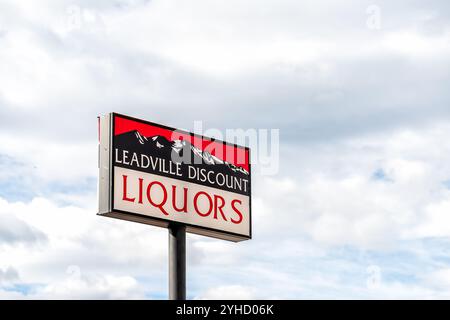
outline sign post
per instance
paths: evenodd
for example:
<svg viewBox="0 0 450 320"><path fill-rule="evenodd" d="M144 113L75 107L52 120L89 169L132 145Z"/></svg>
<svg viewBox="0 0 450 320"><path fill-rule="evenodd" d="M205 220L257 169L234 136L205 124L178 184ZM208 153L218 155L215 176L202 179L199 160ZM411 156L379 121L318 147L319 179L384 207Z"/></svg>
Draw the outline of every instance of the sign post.
<svg viewBox="0 0 450 320"><path fill-rule="evenodd" d="M236 242L252 239L251 220L251 169L249 148L146 121L115 113L110 113L99 118L99 215L124 220L162 227L169 229L169 299L186 299L186 232Z"/></svg>
<svg viewBox="0 0 450 320"><path fill-rule="evenodd" d="M182 225L177 225L173 224L169 226L169 300L186 300L186 227Z"/></svg>

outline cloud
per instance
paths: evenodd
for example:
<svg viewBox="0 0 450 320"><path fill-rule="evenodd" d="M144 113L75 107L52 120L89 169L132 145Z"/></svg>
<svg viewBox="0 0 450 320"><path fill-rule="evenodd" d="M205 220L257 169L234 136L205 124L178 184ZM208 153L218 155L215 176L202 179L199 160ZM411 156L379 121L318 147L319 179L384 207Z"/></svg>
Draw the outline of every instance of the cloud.
<svg viewBox="0 0 450 320"><path fill-rule="evenodd" d="M78 297L121 298L119 286L134 286L130 279L138 278L150 283L142 297L148 292L153 295L165 286L167 255L167 233L160 229L96 216L95 209L77 207L69 205L59 205L47 199L36 198L29 202L10 202L0 199L0 212L9 212L8 216L0 213L1 221L0 234L3 240L0 252L0 261L6 261L21 273L22 277L19 282L17 290L13 287L10 291L20 291L23 286L32 288L25 295L30 296L38 284L40 290L48 285L46 290L38 293L49 297L53 291L56 296ZM78 266L83 275L74 282L67 278L66 269L73 265ZM106 295L109 287L118 285L118 290L111 292L111 296ZM88 294L89 285L93 287L92 295ZM129 292L125 290L124 295L128 296Z"/></svg>
<svg viewBox="0 0 450 320"><path fill-rule="evenodd" d="M446 267L445 268L441 268L431 272L422 276L423 283L428 287L433 289L436 292L435 295L437 299L448 299L450 296L450 269Z"/></svg>
<svg viewBox="0 0 450 320"><path fill-rule="evenodd" d="M4 219L6 225L2 229L14 231L15 241L20 241L25 245L20 247L4 247L0 252L1 261L15 261L15 266L21 269L26 267L27 282L40 282L46 280L61 278L66 268L71 265L77 265L83 269L87 268L94 273L99 273L105 268L116 271L129 269L131 263L136 275L148 276L148 271L153 270L156 278L161 273L160 268L164 265L167 248L160 243L166 243L167 235L163 230L133 223L126 223L111 219L97 216L93 207L84 208L68 205L59 205L49 200L42 198L35 198L30 203L16 202L10 203L5 200L0 201L0 210L7 212L14 218L14 228L6 229L10 220ZM34 250L30 248L41 242L42 238L46 240ZM40 230L38 236L29 230ZM149 254L143 255L146 250Z"/></svg>
<svg viewBox="0 0 450 320"><path fill-rule="evenodd" d="M449 133L448 124L439 126L435 125L415 131L400 129L393 133L369 136L313 146L309 145L290 151L291 157L286 157L282 166L287 170L285 179L262 178L256 182L255 203L255 211L259 213L254 222L265 235L275 228L283 230L285 235L295 237L298 232L306 233L317 241L330 245L350 245L365 248L394 248L401 240L425 237L436 237L449 236L445 231L445 205L450 195L449 190L443 183L450 174L447 164L449 147L445 138ZM372 177L381 169L386 177L380 180ZM289 172L289 168L294 168L297 163L296 170ZM287 159L293 159L294 165Z"/></svg>
<svg viewBox="0 0 450 320"><path fill-rule="evenodd" d="M93 275L84 276L78 267L68 267L69 277L63 281L51 283L40 289L30 297L32 298L49 299L120 299L141 299L145 298L144 290L134 278L129 276Z"/></svg>
<svg viewBox="0 0 450 320"><path fill-rule="evenodd" d="M19 279L19 275L17 270L12 267L9 267L4 270L0 269L0 285L4 286Z"/></svg>
<svg viewBox="0 0 450 320"><path fill-rule="evenodd" d="M450 208L450 196L446 196L448 197L439 202L431 203L424 209L424 217L423 221L415 230L416 235L422 237L450 237L450 230L448 222L449 221L449 217L448 213Z"/></svg>
<svg viewBox="0 0 450 320"><path fill-rule="evenodd" d="M237 285L229 285L210 289L196 299L205 300L251 300L255 298L255 294L254 289Z"/></svg>
<svg viewBox="0 0 450 320"><path fill-rule="evenodd" d="M101 275L89 274L87 275L83 274L78 266L70 266L67 270L67 278L54 281L44 285L39 285L22 283L13 285L5 286L0 287L0 299L52 299L76 299L101 300L112 299L116 300L133 299L142 299L146 297L143 288L133 277L127 276ZM14 270L8 269L9 276L14 276L12 280L16 280L16 274ZM2 285L6 282L0 282Z"/></svg>
<svg viewBox="0 0 450 320"><path fill-rule="evenodd" d="M8 208L5 207L6 202L0 198L0 219L2 222L0 226L0 245L30 244L28 245L38 244L47 240L46 236L43 232L36 228L19 219L13 214L9 212Z"/></svg>
<svg viewBox="0 0 450 320"><path fill-rule="evenodd" d="M33 134L48 141L87 141L94 136L97 115L112 110L116 110L182 127L192 127L193 120L202 119L214 127L225 128L229 123L241 127L281 127L284 141L297 141L325 140L392 128L398 125L416 124L448 116L448 79L445 66L449 65L448 23L443 12L438 19L434 13L447 4L438 1L424 5L402 2L396 6L386 2L380 3L386 26L378 33L366 28L366 4L356 1L343 5L328 1L311 5L284 0L269 12L253 1L232 8L229 4L198 1L196 10L174 1L131 2L127 5L105 4L96 6L83 2L78 5L83 23L83 10L93 10L105 19L105 32L92 31L82 23L78 29L66 31L66 23L72 16L65 10L72 5L68 2L57 5L39 6L45 13L37 16L27 7L20 6L13 11L27 22L17 25L10 22L2 60L6 69L0 77L4 128L24 138ZM442 33L431 35L421 33L421 25L437 19L443 20ZM35 122L41 124L40 130L33 130ZM274 106L278 111L278 117L273 117ZM171 116L182 113L182 119ZM411 10L403 10L406 3ZM21 94L24 87L28 94Z"/></svg>
<svg viewBox="0 0 450 320"><path fill-rule="evenodd" d="M446 213L449 207L449 119L449 1L377 1L381 14L381 28L377 31L366 28L368 3L354 0L344 4L328 0L311 3L288 0L272 1L198 1L188 4L173 0L121 1L59 1L25 5L10 0L0 3L0 182L0 260L12 265L1 265L2 277L10 277L9 288L0 289L0 297L89 298L166 297L167 230L102 218L95 215L97 163L97 115L114 110L189 130L197 119L205 120L204 128L281 128L281 171L274 177L254 176L254 240L238 245L189 235L190 296L199 298L418 297L445 296L446 289L436 285L447 277L445 254L449 232ZM378 288L367 289L367 266L379 265L383 280ZM80 266L80 276L66 273L68 266ZM420 276L425 268L427 277Z"/></svg>
<svg viewBox="0 0 450 320"><path fill-rule="evenodd" d="M344 140L339 143L323 143L287 151L296 153L284 159L283 170L278 177L255 177L254 228L255 232L253 241L236 244L190 235L188 248L191 297L206 298L221 297L291 298L295 297L316 298L439 297L446 294L429 282L415 279L426 264L430 273L440 269L442 246L435 242L423 243L424 238L446 239L447 232L443 224L449 191L445 183L449 176L446 137L449 132L447 124L414 129L400 129L393 133L376 134ZM31 250L18 248L0 252L0 262L8 258L24 277L20 280L29 283L45 283L38 288L47 288L47 296L94 297L110 298L102 288L116 285L115 281L96 276L102 273L121 278L117 285L133 286L130 277L142 285L141 278L153 273L145 282L153 293L166 291L166 252L167 235L165 230L97 217L92 203L82 205L62 205L46 198L36 198L29 202L17 202L1 201L2 208L33 227L46 233L48 240L44 247ZM379 265L383 273L381 287L373 289L367 288L367 267L374 264ZM74 283L67 280L66 268L71 265L79 265L87 277ZM384 179L374 179L374 173L380 170L384 172ZM88 286L98 287L91 296L86 293ZM38 290L34 289L25 296L32 297ZM302 165L297 167L299 158Z"/></svg>

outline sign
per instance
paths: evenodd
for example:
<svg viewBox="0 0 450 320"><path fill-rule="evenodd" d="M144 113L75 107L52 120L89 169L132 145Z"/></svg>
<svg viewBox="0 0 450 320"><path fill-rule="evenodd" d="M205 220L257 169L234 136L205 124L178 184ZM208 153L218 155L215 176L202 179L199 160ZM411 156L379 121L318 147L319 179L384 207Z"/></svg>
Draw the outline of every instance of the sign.
<svg viewBox="0 0 450 320"><path fill-rule="evenodd" d="M251 238L251 183L250 150L247 148L146 121L114 113L99 117L99 134L100 138L99 155L99 215L163 227L167 227L172 223L185 224L187 232L238 242Z"/></svg>

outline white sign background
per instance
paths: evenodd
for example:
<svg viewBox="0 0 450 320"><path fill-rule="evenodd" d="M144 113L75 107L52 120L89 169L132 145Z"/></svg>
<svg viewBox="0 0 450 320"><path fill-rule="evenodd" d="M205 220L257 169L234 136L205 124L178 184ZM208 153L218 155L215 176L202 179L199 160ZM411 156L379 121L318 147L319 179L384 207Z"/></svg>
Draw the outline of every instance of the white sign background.
<svg viewBox="0 0 450 320"><path fill-rule="evenodd" d="M156 218L164 219L187 224L229 232L246 236L250 236L249 232L250 228L249 196L242 195L230 192L166 177L119 167L114 167L114 210L120 210ZM214 194L220 195L225 200L225 204L223 211L228 221L224 221L219 212L216 220L213 213L206 217L202 217L196 213L194 206L193 198L196 193L202 191L208 193L212 198ZM165 215L158 207L154 207L148 202L146 192L146 186L153 181L157 181L163 184L166 188L168 196L164 209L170 215ZM177 200L182 200L183 188L188 188L187 213L181 212L177 212L172 206L172 186L177 186ZM154 202L159 204L163 198L163 191L158 185L151 188L151 196L154 200ZM231 203L234 199L242 202L236 205L242 214L242 221L238 224L232 222L231 218L238 220L238 215L232 210ZM207 212L209 207L209 201L203 198L199 198L198 207L199 211L203 212ZM136 201L132 202L123 200L124 185L123 175L127 175L127 193L128 197L132 198L136 197ZM144 179L143 198L143 202L141 205L137 199L139 191L138 178ZM182 207L182 203L178 202L178 207Z"/></svg>

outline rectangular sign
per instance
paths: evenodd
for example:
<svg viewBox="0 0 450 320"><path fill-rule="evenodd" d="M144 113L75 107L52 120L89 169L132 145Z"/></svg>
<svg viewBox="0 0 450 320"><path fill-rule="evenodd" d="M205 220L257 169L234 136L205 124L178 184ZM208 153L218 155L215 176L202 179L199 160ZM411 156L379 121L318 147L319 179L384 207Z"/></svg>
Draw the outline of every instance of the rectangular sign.
<svg viewBox="0 0 450 320"><path fill-rule="evenodd" d="M251 178L250 149L244 147L201 136L188 132L114 113L100 117L99 126L100 143L99 150L99 215L164 227L168 227L171 222L186 225L188 232L234 241L241 241L251 238Z"/></svg>

